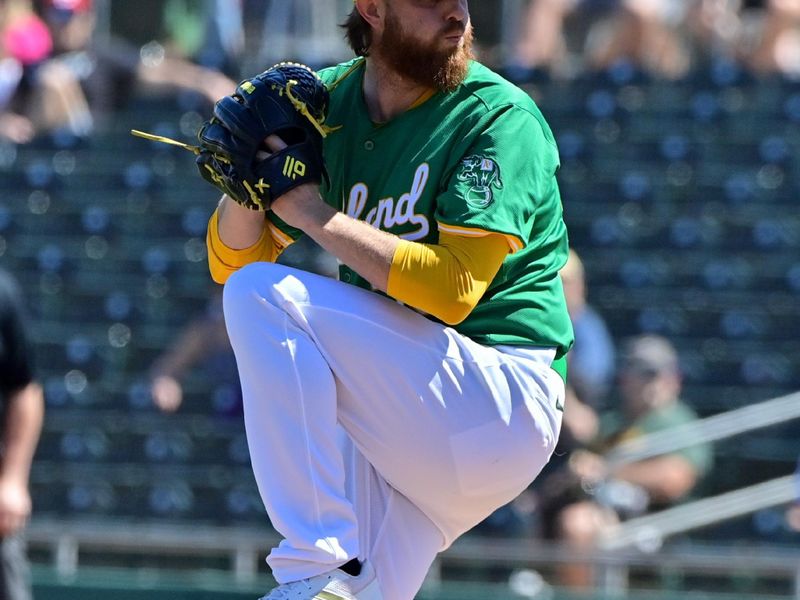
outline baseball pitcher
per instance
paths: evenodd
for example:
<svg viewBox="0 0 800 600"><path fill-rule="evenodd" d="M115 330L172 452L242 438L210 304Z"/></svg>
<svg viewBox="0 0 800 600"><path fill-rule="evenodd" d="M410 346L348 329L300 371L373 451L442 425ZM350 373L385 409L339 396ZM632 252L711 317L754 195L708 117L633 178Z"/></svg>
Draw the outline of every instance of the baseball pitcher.
<svg viewBox="0 0 800 600"><path fill-rule="evenodd" d="M225 318L240 373L252 469L272 523L283 538L266 559L279 585L263 598L270 600L412 600L437 553L527 487L550 458L560 432L566 356L573 338L558 273L567 258L567 237L556 180L559 158L552 132L531 97L471 58L472 29L466 0L357 0L344 26L356 59L315 74L301 65L281 64L239 85L235 93L219 101L195 148L200 175L225 193L208 226L210 273L224 288ZM304 234L312 238L341 261L339 281L275 264L281 251Z"/></svg>

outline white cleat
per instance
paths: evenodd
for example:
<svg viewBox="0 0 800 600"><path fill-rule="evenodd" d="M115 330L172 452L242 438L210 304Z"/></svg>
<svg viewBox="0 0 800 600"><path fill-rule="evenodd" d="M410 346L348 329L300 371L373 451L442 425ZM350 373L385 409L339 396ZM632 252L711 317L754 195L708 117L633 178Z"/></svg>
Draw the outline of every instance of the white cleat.
<svg viewBox="0 0 800 600"><path fill-rule="evenodd" d="M313 577L280 585L259 600L382 600L382 596L374 570L369 562L364 562L362 566L361 573L357 576L350 575L338 569Z"/></svg>

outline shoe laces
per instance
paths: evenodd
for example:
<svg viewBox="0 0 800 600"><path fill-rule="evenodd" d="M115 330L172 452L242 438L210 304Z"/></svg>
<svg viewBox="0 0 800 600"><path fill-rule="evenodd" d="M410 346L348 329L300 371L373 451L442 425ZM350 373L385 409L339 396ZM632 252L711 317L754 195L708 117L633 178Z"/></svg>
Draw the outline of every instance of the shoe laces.
<svg viewBox="0 0 800 600"><path fill-rule="evenodd" d="M297 600L309 597L308 593L313 589L308 579L300 580L280 585L259 600Z"/></svg>

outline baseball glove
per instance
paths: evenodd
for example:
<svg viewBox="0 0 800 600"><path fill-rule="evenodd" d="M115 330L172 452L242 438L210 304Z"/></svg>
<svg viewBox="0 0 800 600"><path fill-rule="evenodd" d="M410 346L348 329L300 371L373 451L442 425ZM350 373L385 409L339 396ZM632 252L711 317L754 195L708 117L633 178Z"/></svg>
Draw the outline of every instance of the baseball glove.
<svg viewBox="0 0 800 600"><path fill-rule="evenodd" d="M215 104L213 116L199 131L200 151L196 160L201 176L243 206L256 210L267 210L272 201L295 187L308 182L320 183L327 175L322 154L322 140L331 129L324 126L329 100L328 90L315 72L303 65L295 63L280 63L251 79L243 81L232 95L224 97ZM270 154L264 142L269 135L277 135L287 146Z"/></svg>
<svg viewBox="0 0 800 600"><path fill-rule="evenodd" d="M151 140L179 146L196 154L196 163L202 177L241 205L254 210L267 210L274 199L304 183L319 183L328 177L322 154L322 138L335 129L325 125L329 99L328 90L314 71L302 64L285 62L276 65L253 78L241 82L232 95L223 97L215 105L212 118L198 131L199 147L133 129L132 134ZM271 153L264 143L269 135L276 135L286 144L285 148Z"/></svg>

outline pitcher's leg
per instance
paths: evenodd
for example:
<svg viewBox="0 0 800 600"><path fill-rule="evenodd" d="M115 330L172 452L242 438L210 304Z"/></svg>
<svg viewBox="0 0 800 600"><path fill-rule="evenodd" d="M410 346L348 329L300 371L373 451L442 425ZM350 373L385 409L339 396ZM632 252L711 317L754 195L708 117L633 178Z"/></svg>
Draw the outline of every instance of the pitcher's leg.
<svg viewBox="0 0 800 600"><path fill-rule="evenodd" d="M336 387L330 369L314 344L283 311L254 294L248 285L239 292L234 278L226 288L224 300L225 319L240 374L246 431L252 467L261 496L274 527L285 538L267 559L278 583L310 577L335 568L358 554L356 518L344 492L344 468L336 437Z"/></svg>
<svg viewBox="0 0 800 600"><path fill-rule="evenodd" d="M555 416L555 396L563 393L563 383L549 366L553 354L547 348L533 353L542 360L522 359L479 344L388 299L321 277L277 265L257 263L238 271L225 286L226 317L241 370L246 403L258 403L262 422L277 412L281 421L274 439L261 432L264 426L249 426L257 420L247 416L249 438L263 437L252 450L267 455L253 465L260 482L269 479L265 474L273 463L279 474L292 469L291 477L304 480L304 495L310 491L328 497L328 504L341 510L327 512L339 525L349 506L334 483L341 472L340 462L325 460L331 455L332 423L337 418L373 467L441 529L446 544L525 488L549 458L556 439L559 421ZM284 444L295 452L300 443L291 436L303 436L313 445L300 448L309 461L298 463L279 449L280 460L270 455L270 448ZM309 519L307 514L287 503L280 505L287 521ZM287 539L287 550L304 542L309 560L314 551L322 552L316 538L305 538L296 544ZM313 470L318 467L325 485L315 481ZM269 508L273 492L265 491L265 502ZM298 526L299 539L312 533ZM345 529L355 527L349 514ZM325 539L326 527L320 528L319 539ZM298 465L308 465L313 471L302 471Z"/></svg>
<svg viewBox="0 0 800 600"><path fill-rule="evenodd" d="M412 600L420 588L436 556L443 545L443 538L440 530L422 511L385 481L353 444L351 440L346 439L343 446L347 475L347 494L352 500L359 524L359 537L362 554L360 558L369 560L376 570L384 600Z"/></svg>

